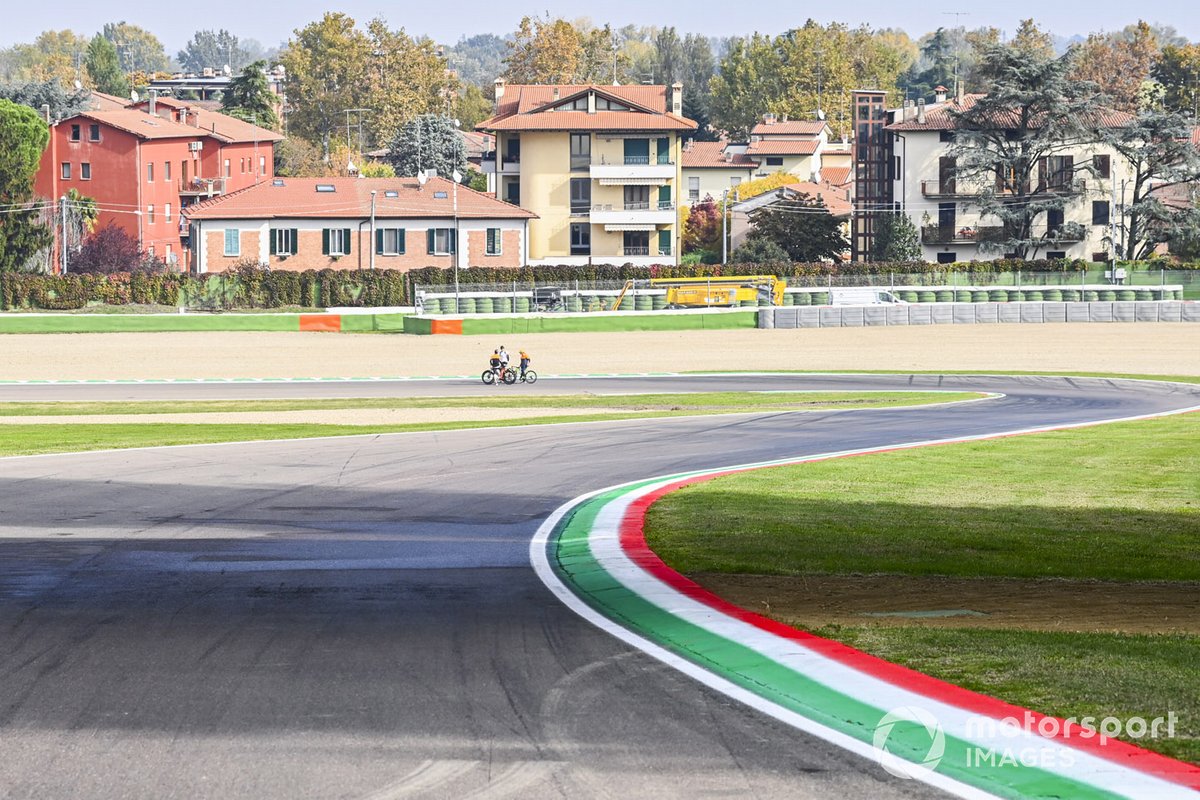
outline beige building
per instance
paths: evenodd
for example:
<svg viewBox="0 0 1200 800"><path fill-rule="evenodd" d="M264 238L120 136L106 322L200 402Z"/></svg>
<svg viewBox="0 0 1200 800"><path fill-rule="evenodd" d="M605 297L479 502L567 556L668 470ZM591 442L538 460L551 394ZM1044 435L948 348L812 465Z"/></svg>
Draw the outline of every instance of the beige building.
<svg viewBox="0 0 1200 800"><path fill-rule="evenodd" d="M495 176L495 196L536 214L529 224L529 263L535 265L607 263L678 264L680 242L679 209L682 187L682 135L698 126L682 116L682 86L512 85L496 80L496 114L476 128L496 135L496 150L482 160L484 171Z"/></svg>
<svg viewBox="0 0 1200 800"><path fill-rule="evenodd" d="M703 201L707 196L719 202L725 192L734 190L739 184L752 180L758 168L758 162L745 155L747 145L733 145L722 142L709 142L689 141L684 145L683 160L683 175L685 190L684 201L690 205Z"/></svg>

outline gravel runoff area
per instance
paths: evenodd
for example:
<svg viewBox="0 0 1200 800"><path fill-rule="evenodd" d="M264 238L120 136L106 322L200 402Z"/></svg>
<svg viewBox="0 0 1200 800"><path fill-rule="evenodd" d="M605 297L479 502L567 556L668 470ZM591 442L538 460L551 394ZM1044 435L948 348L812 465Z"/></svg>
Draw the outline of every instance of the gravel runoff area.
<svg viewBox="0 0 1200 800"><path fill-rule="evenodd" d="M0 380L37 379L293 378L306 377L437 376L478 374L492 350L502 344L511 352L526 348L540 374L732 370L1030 371L1132 373L1200 376L1200 324L1117 323L1109 324L1025 324L774 330L538 334L478 337L297 333L136 333L4 335Z"/></svg>

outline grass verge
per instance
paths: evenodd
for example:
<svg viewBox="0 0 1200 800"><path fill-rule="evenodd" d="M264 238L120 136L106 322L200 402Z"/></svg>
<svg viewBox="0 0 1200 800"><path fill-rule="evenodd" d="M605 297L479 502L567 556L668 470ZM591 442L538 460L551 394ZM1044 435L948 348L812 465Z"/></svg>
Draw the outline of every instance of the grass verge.
<svg viewBox="0 0 1200 800"><path fill-rule="evenodd" d="M1195 592L1200 562L1200 413L1152 420L875 455L743 473L691 486L664 498L649 510L647 541L672 567L689 574L704 572L770 575L853 574L938 575L985 580L1002 577L1121 581L1136 593L1138 580L1179 581L1180 591ZM1200 636L1070 632L955 627L953 619L919 625L868 623L820 628L818 632L879 656L984 693L1059 716L1161 716L1172 710L1179 717L1174 738L1134 741L1143 746L1200 764ZM961 608L970 604L970 596L929 597L929 608ZM793 626L810 627L804 619L784 618Z"/></svg>

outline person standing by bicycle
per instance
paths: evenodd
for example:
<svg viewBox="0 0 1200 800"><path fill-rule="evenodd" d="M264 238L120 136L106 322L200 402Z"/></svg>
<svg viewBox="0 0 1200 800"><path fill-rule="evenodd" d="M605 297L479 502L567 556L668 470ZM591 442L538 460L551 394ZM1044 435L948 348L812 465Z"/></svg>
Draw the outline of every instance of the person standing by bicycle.
<svg viewBox="0 0 1200 800"><path fill-rule="evenodd" d="M493 373L498 375L502 374L500 352L499 350L494 350L489 360L489 365Z"/></svg>
<svg viewBox="0 0 1200 800"><path fill-rule="evenodd" d="M522 349L519 352L519 357L520 379L524 381L526 377L526 373L531 361L529 354Z"/></svg>
<svg viewBox="0 0 1200 800"><path fill-rule="evenodd" d="M509 365L510 357L502 344L498 350L501 366L501 371L506 371Z"/></svg>

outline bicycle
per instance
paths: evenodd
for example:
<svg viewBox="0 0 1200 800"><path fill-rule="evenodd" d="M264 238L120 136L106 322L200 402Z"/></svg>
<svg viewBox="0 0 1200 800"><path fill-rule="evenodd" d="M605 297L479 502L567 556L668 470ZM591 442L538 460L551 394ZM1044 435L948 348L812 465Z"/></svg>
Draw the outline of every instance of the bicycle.
<svg viewBox="0 0 1200 800"><path fill-rule="evenodd" d="M517 376L514 370L510 368L506 370L499 368L492 368L490 367L482 373L481 378L482 382L486 385L492 385L496 383L498 378L503 383L507 385L511 385L516 382Z"/></svg>
<svg viewBox="0 0 1200 800"><path fill-rule="evenodd" d="M517 368L509 367L505 374L505 383L514 383L518 381L532 384L537 381L537 373L531 369L526 370L523 377ZM512 380L508 380L511 376Z"/></svg>

